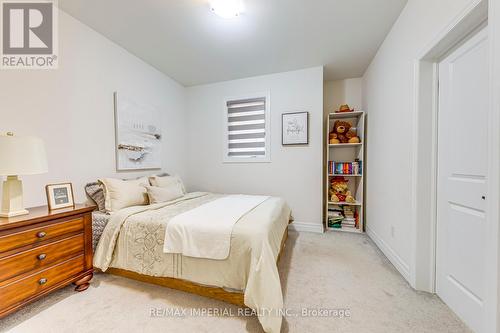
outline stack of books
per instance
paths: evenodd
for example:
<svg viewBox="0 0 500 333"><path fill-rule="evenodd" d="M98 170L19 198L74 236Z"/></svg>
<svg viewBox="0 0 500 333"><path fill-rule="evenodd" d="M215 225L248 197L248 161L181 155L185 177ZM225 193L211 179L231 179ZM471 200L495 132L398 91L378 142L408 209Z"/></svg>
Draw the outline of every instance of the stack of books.
<svg viewBox="0 0 500 333"><path fill-rule="evenodd" d="M355 162L339 162L329 161L328 164L328 173L334 175L332 174L339 175L361 175L362 173L362 161L358 160L353 161Z"/></svg>
<svg viewBox="0 0 500 333"><path fill-rule="evenodd" d="M359 227L358 214L355 206L342 206L336 205L328 208L328 227L338 229L358 229Z"/></svg>
<svg viewBox="0 0 500 333"><path fill-rule="evenodd" d="M344 218L342 222L342 228L346 227L347 228L357 228L357 217L356 208L353 206L344 206L343 209L343 214Z"/></svg>
<svg viewBox="0 0 500 333"><path fill-rule="evenodd" d="M343 209L339 206L334 206L334 207L328 209L328 227L331 228L335 228L339 229L342 228L342 223L344 219L343 213Z"/></svg>

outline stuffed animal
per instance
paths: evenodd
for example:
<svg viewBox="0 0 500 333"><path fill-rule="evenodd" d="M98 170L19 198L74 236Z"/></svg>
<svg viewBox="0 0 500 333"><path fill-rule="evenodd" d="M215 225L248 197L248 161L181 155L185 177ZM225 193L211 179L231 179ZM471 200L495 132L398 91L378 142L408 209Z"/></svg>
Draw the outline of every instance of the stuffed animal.
<svg viewBox="0 0 500 333"><path fill-rule="evenodd" d="M330 200L332 202L343 202L354 203L356 202L350 191L348 189L348 181L343 177L333 177L331 181L329 192Z"/></svg>
<svg viewBox="0 0 500 333"><path fill-rule="evenodd" d="M359 137L356 135L355 131L351 129L352 125L348 122L344 121L335 121L333 128L329 136L329 144L348 143L359 143L360 141Z"/></svg>
<svg viewBox="0 0 500 333"><path fill-rule="evenodd" d="M360 143L360 140L358 136L357 135L356 131L351 128L347 133L346 136L348 139L348 143Z"/></svg>
<svg viewBox="0 0 500 333"><path fill-rule="evenodd" d="M339 138L338 140L338 135L332 131L331 133L330 131L329 138L329 143L332 144L339 144L340 142Z"/></svg>
<svg viewBox="0 0 500 333"><path fill-rule="evenodd" d="M336 111L339 113L348 112L352 112L355 110L348 107L350 106L346 104L339 106L339 111Z"/></svg>

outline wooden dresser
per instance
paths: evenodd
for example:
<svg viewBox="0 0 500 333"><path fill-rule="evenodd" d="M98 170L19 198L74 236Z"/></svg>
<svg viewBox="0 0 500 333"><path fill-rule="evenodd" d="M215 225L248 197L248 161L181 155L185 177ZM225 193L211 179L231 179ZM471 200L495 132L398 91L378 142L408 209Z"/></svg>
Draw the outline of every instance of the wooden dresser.
<svg viewBox="0 0 500 333"><path fill-rule="evenodd" d="M92 206L77 205L73 208L51 211L45 206L29 209L30 213L26 215L9 218L0 218L0 318L41 297L48 293L72 283L76 285L76 291L86 290L93 275L92 250L92 223L91 212L96 208Z"/></svg>

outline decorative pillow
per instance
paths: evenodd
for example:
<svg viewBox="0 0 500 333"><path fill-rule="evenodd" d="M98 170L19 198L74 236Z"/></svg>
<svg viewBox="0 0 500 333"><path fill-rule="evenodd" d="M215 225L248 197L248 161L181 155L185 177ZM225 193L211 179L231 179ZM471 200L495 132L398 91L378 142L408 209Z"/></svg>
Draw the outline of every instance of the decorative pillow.
<svg viewBox="0 0 500 333"><path fill-rule="evenodd" d="M151 176L153 177L149 177L149 181L152 186L167 188L173 186L175 187L179 185L182 191L183 195L186 194L186 191L183 183L181 179L177 176L167 176L163 177L155 176Z"/></svg>
<svg viewBox="0 0 500 333"><path fill-rule="evenodd" d="M105 208L106 212L114 212L127 207L139 205L148 205L148 198L145 186L149 186L147 177L131 180L125 180L110 178L98 179L104 185L105 199Z"/></svg>
<svg viewBox="0 0 500 333"><path fill-rule="evenodd" d="M103 212L105 212L105 200L104 189L102 185L98 182L92 182L94 183L89 183L85 185L85 191L88 196L94 201L98 208L98 211Z"/></svg>
<svg viewBox="0 0 500 333"><path fill-rule="evenodd" d="M171 176L167 173L161 173L159 174L150 176L153 177L162 177Z"/></svg>
<svg viewBox="0 0 500 333"><path fill-rule="evenodd" d="M160 203L174 200L183 196L184 194L181 186L177 185L175 186L164 187L148 186L146 187L148 196L150 204Z"/></svg>

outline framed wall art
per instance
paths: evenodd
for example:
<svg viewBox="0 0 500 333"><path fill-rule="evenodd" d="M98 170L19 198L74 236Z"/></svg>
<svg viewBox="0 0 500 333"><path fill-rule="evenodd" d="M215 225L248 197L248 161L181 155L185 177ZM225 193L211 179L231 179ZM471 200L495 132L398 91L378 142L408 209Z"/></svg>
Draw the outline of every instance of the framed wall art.
<svg viewBox="0 0 500 333"><path fill-rule="evenodd" d="M162 149L162 137L160 125L161 121L160 115L156 109L146 103L139 102L121 94L114 92L115 110L116 153L116 165L117 171L159 169L161 169Z"/></svg>
<svg viewBox="0 0 500 333"><path fill-rule="evenodd" d="M282 145L308 145L308 124L309 112L295 112L293 113L286 113L282 114Z"/></svg>

